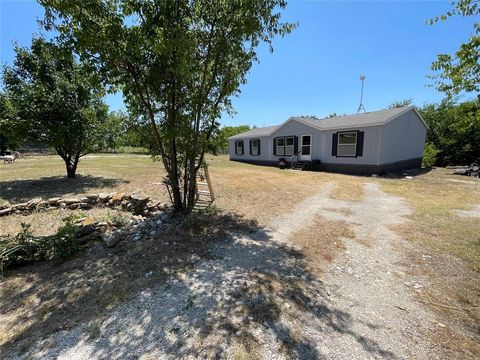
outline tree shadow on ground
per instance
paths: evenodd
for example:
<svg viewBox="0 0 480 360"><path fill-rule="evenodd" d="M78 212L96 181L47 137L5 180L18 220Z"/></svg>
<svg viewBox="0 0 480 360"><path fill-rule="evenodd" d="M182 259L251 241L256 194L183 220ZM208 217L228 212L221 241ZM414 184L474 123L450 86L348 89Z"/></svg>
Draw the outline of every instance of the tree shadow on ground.
<svg viewBox="0 0 480 360"><path fill-rule="evenodd" d="M121 179L112 179L88 175L78 175L72 179L61 176L57 176L45 177L37 179L32 179L5 181L0 181L0 198L8 201L12 203L19 203L24 202L36 197L48 198L51 197L59 197L68 194L80 194L85 193L88 189L101 188L110 188L123 183L128 183L129 181Z"/></svg>
<svg viewBox="0 0 480 360"><path fill-rule="evenodd" d="M153 218L140 226L142 240L127 238L111 251L96 243L82 255L61 265L44 264L10 272L1 289L0 308L11 324L3 323L15 333L3 347L12 356L25 352L34 358L71 358L77 346L84 346L82 357L118 359L146 357L157 358L224 358L234 349L246 352L251 358L265 346L289 358L316 359L324 357L319 348L318 339L334 334L348 334L372 357L395 358L394 354L384 349L374 340L357 333L352 325L361 321L330 305L322 281L305 269L303 254L296 249L272 240L269 230L252 221L248 221L235 214L205 213L190 216L179 223L173 222L166 229Z"/></svg>

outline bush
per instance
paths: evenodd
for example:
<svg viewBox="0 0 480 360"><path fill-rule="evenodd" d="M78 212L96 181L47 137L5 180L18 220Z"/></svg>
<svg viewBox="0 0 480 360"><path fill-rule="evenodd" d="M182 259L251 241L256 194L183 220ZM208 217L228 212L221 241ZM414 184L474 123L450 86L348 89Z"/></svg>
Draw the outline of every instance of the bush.
<svg viewBox="0 0 480 360"><path fill-rule="evenodd" d="M433 144L428 143L425 145L424 152L422 166L425 167L431 167L436 164L437 158L437 154L439 153L439 149L438 151Z"/></svg>
<svg viewBox="0 0 480 360"><path fill-rule="evenodd" d="M0 264L2 272L4 267L19 266L39 261L48 260L53 260L64 261L76 253L79 249L79 245L75 236L79 228L74 223L77 217L75 216L70 216L63 219L65 223L54 235L37 237L33 235L30 229L31 224L21 223L22 229L13 239L3 238L0 239Z"/></svg>

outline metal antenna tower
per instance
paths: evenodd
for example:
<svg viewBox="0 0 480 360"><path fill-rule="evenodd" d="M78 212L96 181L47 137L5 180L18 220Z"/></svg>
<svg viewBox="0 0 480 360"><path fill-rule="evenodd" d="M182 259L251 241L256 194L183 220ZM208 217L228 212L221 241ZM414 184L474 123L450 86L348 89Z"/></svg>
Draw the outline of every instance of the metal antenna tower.
<svg viewBox="0 0 480 360"><path fill-rule="evenodd" d="M365 106L364 108L363 101L363 93L364 85L365 75L362 74L360 77L361 83L362 81L361 91L360 104L357 110L357 114L358 113L363 109L363 110L366 114Z"/></svg>

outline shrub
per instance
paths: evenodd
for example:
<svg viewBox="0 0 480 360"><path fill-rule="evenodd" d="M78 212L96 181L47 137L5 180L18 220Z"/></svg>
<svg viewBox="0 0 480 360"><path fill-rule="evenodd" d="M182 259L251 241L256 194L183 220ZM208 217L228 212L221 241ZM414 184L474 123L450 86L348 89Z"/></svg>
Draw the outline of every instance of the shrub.
<svg viewBox="0 0 480 360"><path fill-rule="evenodd" d="M0 265L2 272L4 267L17 266L44 260L53 260L64 261L76 253L79 249L79 245L75 235L79 229L74 223L77 217L73 215L63 219L66 224L59 228L55 235L35 237L30 230L31 224L21 223L22 229L13 239L4 238L0 238Z"/></svg>
<svg viewBox="0 0 480 360"><path fill-rule="evenodd" d="M438 151L433 144L428 143L425 145L424 152L422 166L425 167L431 167L436 164L437 158L437 154L439 153L439 149Z"/></svg>

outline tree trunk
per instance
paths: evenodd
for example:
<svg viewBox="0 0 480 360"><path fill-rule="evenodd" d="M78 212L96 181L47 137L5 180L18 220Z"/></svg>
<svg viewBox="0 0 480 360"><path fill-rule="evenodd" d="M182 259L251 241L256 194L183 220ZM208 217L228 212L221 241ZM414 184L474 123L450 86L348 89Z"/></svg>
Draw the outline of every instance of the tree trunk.
<svg viewBox="0 0 480 360"><path fill-rule="evenodd" d="M76 176L76 172L80 156L80 153L78 153L72 157L72 155L68 154L67 154L60 148L56 148L57 154L64 160L66 167L67 173L67 177L70 178L75 178Z"/></svg>
<svg viewBox="0 0 480 360"><path fill-rule="evenodd" d="M76 176L77 164L78 166L78 161L74 161L73 163L70 161L65 161L66 165L67 173L67 177L70 178L75 178Z"/></svg>
<svg viewBox="0 0 480 360"><path fill-rule="evenodd" d="M76 176L76 170L72 168L67 166L67 177L70 178L75 178Z"/></svg>

